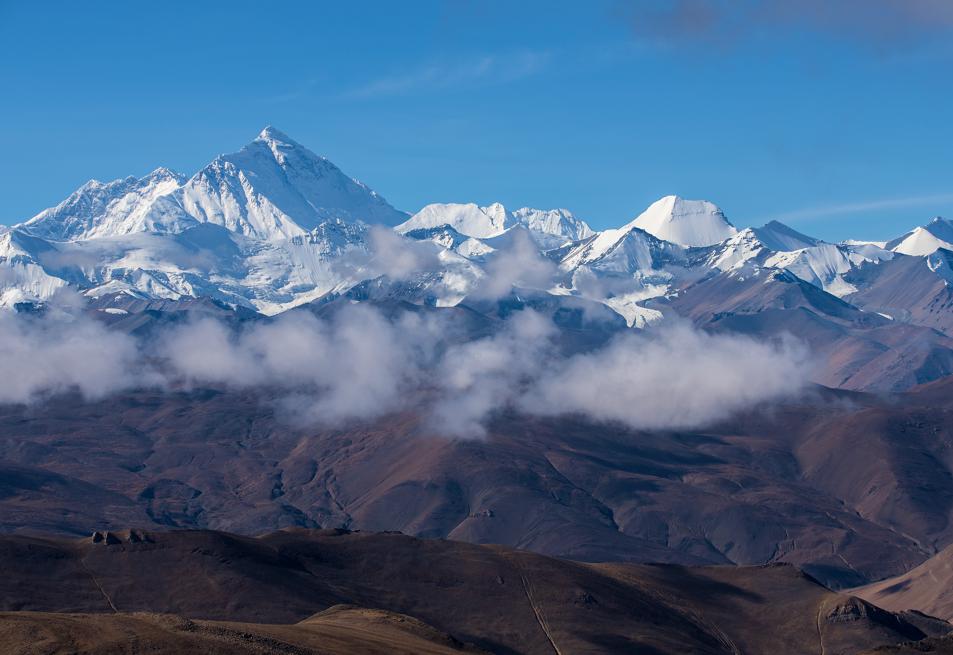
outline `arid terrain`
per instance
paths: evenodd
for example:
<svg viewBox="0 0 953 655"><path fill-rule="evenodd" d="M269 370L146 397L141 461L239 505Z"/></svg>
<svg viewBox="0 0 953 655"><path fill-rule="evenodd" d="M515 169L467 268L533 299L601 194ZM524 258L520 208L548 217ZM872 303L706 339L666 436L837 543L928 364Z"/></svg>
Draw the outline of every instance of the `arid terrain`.
<svg viewBox="0 0 953 655"><path fill-rule="evenodd" d="M277 653L335 655L346 655L354 653L408 655L446 655L450 653L485 653L477 647L463 644L415 619L394 613L340 604L293 625L255 624L188 620L177 616L144 612L115 614L60 614L24 612L0 614L0 637L5 653L29 655L71 650L93 655L121 652L214 655Z"/></svg>
<svg viewBox="0 0 953 655"><path fill-rule="evenodd" d="M3 468L0 526L7 533L76 536L129 526L147 529L219 529L254 535L286 527L398 530L410 535L499 544L575 560L731 564L793 563L832 588L854 587L908 572L951 543L949 520L953 495L953 435L947 426L951 379L945 379L905 393L877 395L815 388L802 402L758 408L701 431L642 431L584 420L527 418L510 412L490 423L486 439L428 437L416 412L396 413L374 423L327 429L287 424L261 394L209 389L178 393L146 391L118 394L97 403L66 395L43 406L0 406L0 464Z"/></svg>
<svg viewBox="0 0 953 655"><path fill-rule="evenodd" d="M953 549L946 548L918 567L903 575L877 582L850 591L882 607L892 609L902 606L906 608L914 607L935 616L948 620L953 619Z"/></svg>
<svg viewBox="0 0 953 655"><path fill-rule="evenodd" d="M497 654L600 653L853 653L878 645L920 640L949 633L951 624L913 612L890 613L854 597L836 594L791 565L688 567L672 565L588 564L551 558L511 548L382 533L291 528L254 538L219 532L122 530L101 532L81 540L9 536L0 540L0 637L22 649L7 652L49 652L27 642L44 639L50 648L83 645L84 652L108 652L135 644L143 652L266 652L398 652L477 652L468 642Z"/></svg>

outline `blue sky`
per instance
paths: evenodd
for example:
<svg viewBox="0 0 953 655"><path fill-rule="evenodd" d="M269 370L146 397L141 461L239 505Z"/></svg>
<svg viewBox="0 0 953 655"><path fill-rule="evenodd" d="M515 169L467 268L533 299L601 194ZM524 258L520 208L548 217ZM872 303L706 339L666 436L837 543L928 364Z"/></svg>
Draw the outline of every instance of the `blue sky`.
<svg viewBox="0 0 953 655"><path fill-rule="evenodd" d="M60 201L90 178L106 181L167 166L190 176L221 153L237 150L271 123L374 189L399 209L414 212L430 202L502 202L506 207L567 208L598 229L623 225L664 194L713 201L739 228L777 219L821 239L889 239L940 215L953 218L953 4L948 0L594 0L586 2L386 1L89 3L0 0L0 122L0 224L15 224Z"/></svg>

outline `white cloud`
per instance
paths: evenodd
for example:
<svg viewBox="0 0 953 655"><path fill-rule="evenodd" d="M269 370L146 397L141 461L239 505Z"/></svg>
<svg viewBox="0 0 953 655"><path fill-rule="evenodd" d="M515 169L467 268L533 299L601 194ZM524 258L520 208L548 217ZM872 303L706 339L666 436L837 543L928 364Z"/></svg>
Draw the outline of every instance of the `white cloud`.
<svg viewBox="0 0 953 655"><path fill-rule="evenodd" d="M624 331L602 349L565 358L558 353L559 332L550 319L529 310L518 312L490 336L469 341L447 312L404 312L388 317L366 304L346 305L330 320L320 320L305 311L289 312L268 323L251 323L235 330L210 317L174 327L148 345L110 330L78 311L81 298L63 295L55 308L40 318L5 313L0 320L0 402L38 402L52 394L77 389L92 400L126 389L146 387L177 388L210 384L237 389L265 388L289 419L310 424L333 425L345 421L358 421L413 407L424 407L424 426L439 435L480 437L487 419L507 408L541 416L584 415L595 421L618 421L636 429L694 428L756 403L797 393L811 376L806 350L793 342L765 343L741 336L710 335L680 324L646 332Z"/></svg>
<svg viewBox="0 0 953 655"><path fill-rule="evenodd" d="M441 264L438 254L440 248L432 242L408 239L398 234L391 228L381 225L373 225L367 233L371 252L375 254L366 266L377 274L383 274L393 279L403 279L412 273L439 269Z"/></svg>
<svg viewBox="0 0 953 655"><path fill-rule="evenodd" d="M0 396L0 403L34 403L52 394L78 390L88 399L97 399L144 382L151 385L160 381L158 377L138 370L139 354L135 340L125 335L110 332L103 325L82 316L76 317L59 309L61 303L69 304L73 299L69 294L58 294L49 301L50 311L43 317L26 317L10 312L0 312Z"/></svg>
<svg viewBox="0 0 953 655"><path fill-rule="evenodd" d="M495 298L508 294L514 286L538 289L548 289L557 271L556 263L541 256L539 248L525 228L514 228L505 235L509 241L487 260L485 267L487 278L481 281L480 287L473 293L477 296Z"/></svg>
<svg viewBox="0 0 953 655"><path fill-rule="evenodd" d="M558 362L540 376L529 392L520 397L519 407L526 412L542 415L581 414L597 420L622 422L634 428L693 428L728 416L734 411L766 400L798 393L810 377L811 367L806 348L792 340L772 344L737 335L712 335L684 325L674 325L649 333L629 331L620 334L606 348Z"/></svg>
<svg viewBox="0 0 953 655"><path fill-rule="evenodd" d="M442 357L436 373L437 400L434 404L431 417L433 429L439 433L467 437L482 436L485 432L482 423L487 416L504 408L525 393L524 385L533 383L552 354L553 345L550 340L558 333L552 322L531 311L521 311L506 323L505 328L493 336L450 347Z"/></svg>

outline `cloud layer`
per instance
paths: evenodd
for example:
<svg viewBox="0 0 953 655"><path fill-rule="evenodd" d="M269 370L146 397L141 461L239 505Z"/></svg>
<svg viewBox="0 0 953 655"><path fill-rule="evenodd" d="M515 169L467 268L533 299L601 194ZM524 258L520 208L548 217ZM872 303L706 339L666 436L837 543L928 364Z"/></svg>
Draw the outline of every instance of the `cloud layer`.
<svg viewBox="0 0 953 655"><path fill-rule="evenodd" d="M568 357L558 355L558 330L550 319L527 309L517 313L490 336L469 341L450 312L405 312L389 317L367 305L346 305L330 320L320 320L305 312L290 312L266 323L252 323L235 330L210 317L172 327L148 343L111 331L81 313L50 312L45 317L0 314L0 368L7 373L0 380L0 403L37 403L55 393L76 389L92 400L126 389L149 387L172 389L209 385L237 389L266 388L289 419L323 426L368 419L412 407L425 407L424 426L446 436L480 437L488 418L507 408L538 416L581 415L599 421L618 421L636 429L694 428L756 403L798 393L811 375L806 351L796 343L763 343L741 336L709 335L680 324L651 332L623 331L604 347Z"/></svg>

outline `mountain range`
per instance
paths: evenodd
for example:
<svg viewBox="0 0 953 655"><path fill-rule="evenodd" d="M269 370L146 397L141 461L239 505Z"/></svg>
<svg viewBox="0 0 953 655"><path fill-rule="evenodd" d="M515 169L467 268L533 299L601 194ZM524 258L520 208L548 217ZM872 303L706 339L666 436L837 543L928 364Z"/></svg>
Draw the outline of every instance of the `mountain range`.
<svg viewBox="0 0 953 655"><path fill-rule="evenodd" d="M201 652L348 652L348 644L410 652L629 652L782 652L854 653L864 648L951 649L949 583L953 566L953 402L953 224L941 217L891 241L826 243L776 222L738 230L715 204L667 195L621 227L597 232L569 211L441 203L409 215L271 126L241 151L221 156L189 179L167 169L110 183L89 182L58 206L0 232L0 356L9 374L0 379L0 638L86 634L90 652L107 652L133 637ZM20 614L115 611L120 616Z"/></svg>
<svg viewBox="0 0 953 655"><path fill-rule="evenodd" d="M831 364L818 371L816 382L845 389L902 390L953 373L953 271L953 223L941 217L887 243L858 241L828 244L773 221L759 228L736 229L715 204L667 196L622 227L596 232L567 210L506 209L502 205L432 204L412 216L393 209L382 197L271 126L239 152L221 156L189 179L167 169L105 184L92 180L62 203L0 233L0 307L41 305L62 288L73 288L96 300L98 309L125 309L129 303L208 297L237 310L274 315L305 304L320 304L338 297L387 298L440 307L475 304L489 285L495 298L514 290L569 308L602 304L632 327L643 328L676 314L713 329L793 334L809 342ZM513 260L525 262L515 268L502 265Z"/></svg>

